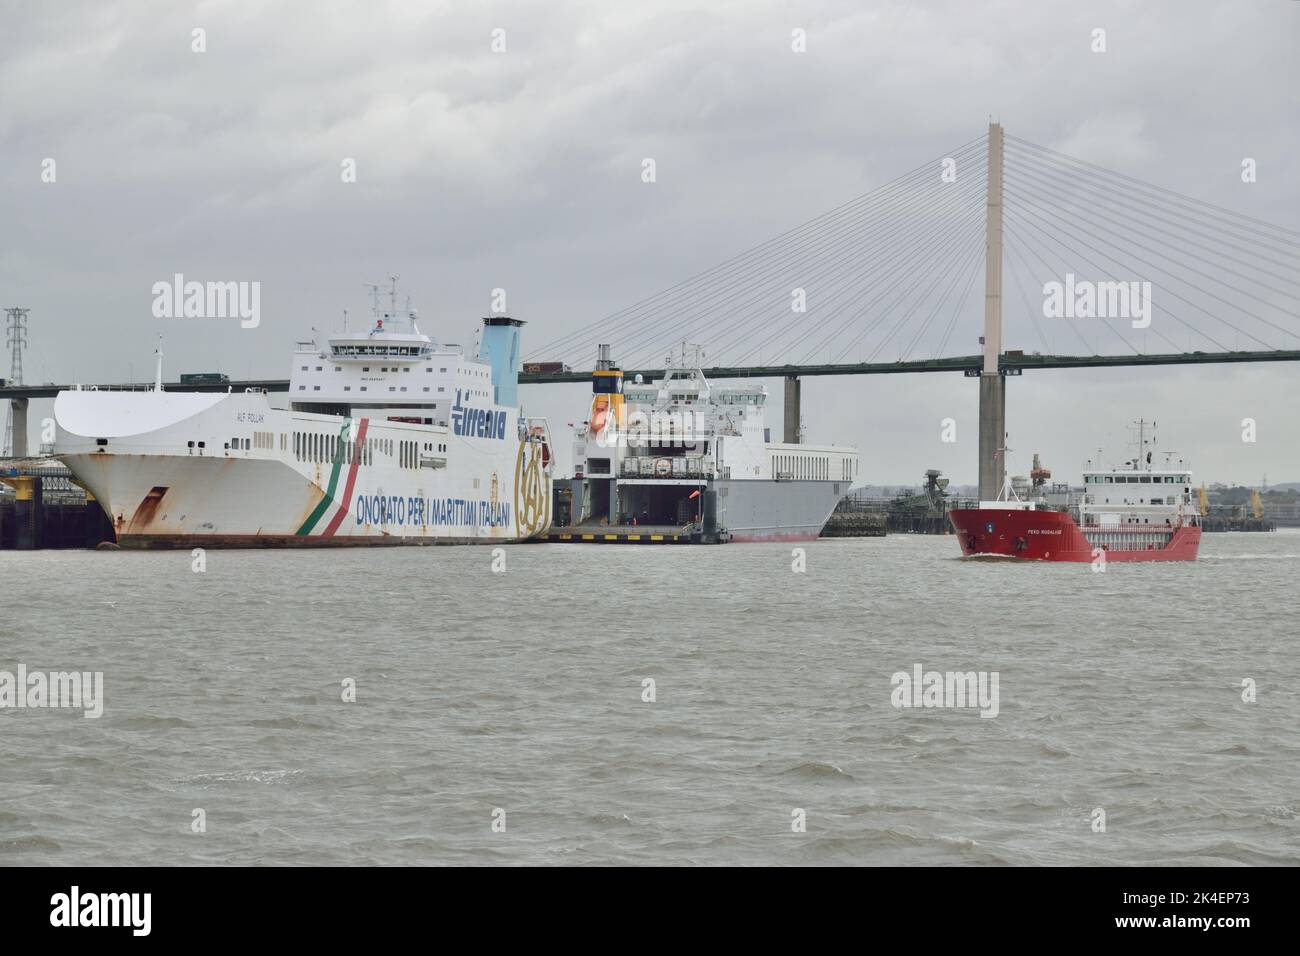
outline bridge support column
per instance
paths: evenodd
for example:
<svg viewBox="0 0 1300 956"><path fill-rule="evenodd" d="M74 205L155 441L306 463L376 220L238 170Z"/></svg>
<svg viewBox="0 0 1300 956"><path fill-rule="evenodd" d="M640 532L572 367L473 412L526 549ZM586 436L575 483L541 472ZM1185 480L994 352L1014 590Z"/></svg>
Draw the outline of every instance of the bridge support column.
<svg viewBox="0 0 1300 956"><path fill-rule="evenodd" d="M990 375L979 376L979 468L978 473L980 500L996 500L1004 485L1005 467L1005 397L1006 379L1000 375Z"/></svg>
<svg viewBox="0 0 1300 956"><path fill-rule="evenodd" d="M784 380L784 435L783 439L784 443L796 444L801 443L801 379L797 376L787 376Z"/></svg>
<svg viewBox="0 0 1300 956"><path fill-rule="evenodd" d="M27 435L27 418L29 399L25 398L15 398L10 401L13 443L11 453L13 457L18 458L26 457L28 452Z"/></svg>

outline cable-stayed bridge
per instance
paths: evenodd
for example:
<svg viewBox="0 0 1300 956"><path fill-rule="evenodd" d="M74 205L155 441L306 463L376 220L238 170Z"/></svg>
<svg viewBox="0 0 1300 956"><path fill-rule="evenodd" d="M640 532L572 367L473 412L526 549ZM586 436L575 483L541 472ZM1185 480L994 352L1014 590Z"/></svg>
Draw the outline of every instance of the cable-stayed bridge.
<svg viewBox="0 0 1300 956"><path fill-rule="evenodd" d="M586 381L586 371L527 371L529 363L551 363L586 370L601 343L611 343L623 370L653 376L686 344L702 349L710 377L782 377L785 381L786 441L798 441L800 381L803 376L960 371L980 380L980 497L994 498L1004 479L1005 378L1038 369L1300 360L1300 232L1162 187L1011 135L992 123L987 133L872 190L659 292L557 338L527 354L521 383ZM28 398L53 396L66 385L0 387L24 433ZM287 379L184 386L196 390L288 389Z"/></svg>
<svg viewBox="0 0 1300 956"><path fill-rule="evenodd" d="M787 441L798 441L799 379L804 376L959 371L980 379L980 497L993 498L1004 483L1005 377L1034 369L1300 360L1300 232L1218 206L1004 133L999 123L986 134L875 189L656 294L535 349L524 360L586 368L600 343L612 343L625 371L655 376L685 342L704 349L706 373L714 377L784 377ZM533 372L521 382L582 381L582 372ZM979 341L980 354L961 353Z"/></svg>
<svg viewBox="0 0 1300 956"><path fill-rule="evenodd" d="M561 361L575 368L586 367L600 342L613 342L626 368L657 368L683 341L703 347L711 364L721 368L807 366L916 364L908 370L923 371L976 340L965 320L982 314L979 268L987 266L989 137L980 137L872 191L637 303L529 351L525 361ZM1300 348L1300 232L1234 212L1001 133L995 124L996 137L1006 142L1001 163L1005 339L1047 355L1073 356L1066 364L1116 364L1114 356L1130 355L1138 365L1149 355L1252 355ZM1134 331L1131 320L1078 317L1064 321L1044 316L1043 285L1070 276L1094 282L1151 283L1150 326Z"/></svg>

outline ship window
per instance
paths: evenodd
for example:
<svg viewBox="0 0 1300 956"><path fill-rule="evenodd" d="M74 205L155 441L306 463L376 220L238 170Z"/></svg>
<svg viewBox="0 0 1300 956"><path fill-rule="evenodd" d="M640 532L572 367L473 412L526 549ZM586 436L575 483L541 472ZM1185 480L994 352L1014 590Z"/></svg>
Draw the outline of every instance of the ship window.
<svg viewBox="0 0 1300 956"><path fill-rule="evenodd" d="M334 369L335 372L339 372L341 371L341 367L337 367L338 366L334 367Z"/></svg>
<svg viewBox="0 0 1300 956"><path fill-rule="evenodd" d="M308 366L302 366L301 369L301 371L309 371Z"/></svg>
<svg viewBox="0 0 1300 956"><path fill-rule="evenodd" d="M351 390L351 386L349 386L345 385L343 389L346 392Z"/></svg>
<svg viewBox="0 0 1300 956"><path fill-rule="evenodd" d="M370 371L370 367L363 367L362 370L364 372L368 372Z"/></svg>
<svg viewBox="0 0 1300 956"><path fill-rule="evenodd" d="M318 366L314 369L317 371L321 371L323 370L321 366Z"/></svg>
<svg viewBox="0 0 1300 956"><path fill-rule="evenodd" d="M320 385L316 385L312 387L314 391L319 391L320 389Z"/></svg>
<svg viewBox="0 0 1300 956"><path fill-rule="evenodd" d="M428 392L430 391L430 387L426 386L422 388L424 392Z"/></svg>
<svg viewBox="0 0 1300 956"><path fill-rule="evenodd" d="M367 391L367 387L365 386L360 386L360 391Z"/></svg>
<svg viewBox="0 0 1300 956"><path fill-rule="evenodd" d="M410 369L409 365L408 367L403 367L402 370L405 373L409 373L411 369Z"/></svg>

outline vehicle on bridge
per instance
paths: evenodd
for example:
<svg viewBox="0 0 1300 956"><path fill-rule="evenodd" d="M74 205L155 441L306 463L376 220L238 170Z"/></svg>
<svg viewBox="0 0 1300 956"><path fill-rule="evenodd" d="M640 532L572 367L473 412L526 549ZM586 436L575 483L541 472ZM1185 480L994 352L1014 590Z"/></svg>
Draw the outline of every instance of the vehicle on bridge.
<svg viewBox="0 0 1300 956"><path fill-rule="evenodd" d="M205 372L201 373L182 373L179 380L182 385L187 384L224 384L229 383L230 379L226 374L217 372Z"/></svg>

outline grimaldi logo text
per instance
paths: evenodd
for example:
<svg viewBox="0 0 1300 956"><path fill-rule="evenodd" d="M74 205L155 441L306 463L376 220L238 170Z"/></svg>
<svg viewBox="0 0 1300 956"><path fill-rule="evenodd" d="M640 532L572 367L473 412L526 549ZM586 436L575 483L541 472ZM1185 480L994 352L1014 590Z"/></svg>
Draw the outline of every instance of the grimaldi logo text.
<svg viewBox="0 0 1300 956"><path fill-rule="evenodd" d="M81 709L85 718L97 718L102 715L104 699L103 688L103 672L28 671L26 665L19 663L15 672L0 669L0 709L37 709L48 708Z"/></svg>
<svg viewBox="0 0 1300 956"><path fill-rule="evenodd" d="M903 671L895 672L891 679L894 689L891 694L891 704L897 709L914 708L979 708L981 718L997 717L999 710L999 672L952 672L924 671L922 665L916 663L911 673Z"/></svg>

